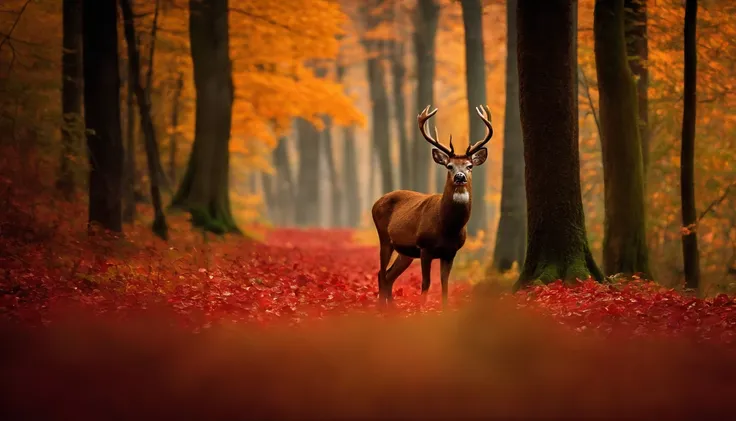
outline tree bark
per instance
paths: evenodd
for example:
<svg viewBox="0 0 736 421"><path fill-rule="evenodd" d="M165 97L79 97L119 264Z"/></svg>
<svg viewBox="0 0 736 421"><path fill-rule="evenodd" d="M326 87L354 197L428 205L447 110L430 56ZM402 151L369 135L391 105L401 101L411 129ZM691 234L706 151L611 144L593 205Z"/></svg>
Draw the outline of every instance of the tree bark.
<svg viewBox="0 0 736 421"><path fill-rule="evenodd" d="M83 1L83 62L85 119L90 170L89 179L89 226L99 224L102 228L115 232L122 232L122 192L123 148L121 134L118 47L116 3L114 0Z"/></svg>
<svg viewBox="0 0 736 421"><path fill-rule="evenodd" d="M527 219L528 233L527 256L515 290L537 280L547 283L559 279L567 281L592 277L601 282L604 277L593 259L587 242L580 185L578 141L575 114L573 67L572 1L568 0L548 0L542 3L535 0L519 0L517 5L518 57L520 100L520 115L523 132L526 171Z"/></svg>
<svg viewBox="0 0 736 421"><path fill-rule="evenodd" d="M324 154L325 154L331 189L331 225L340 227L345 225L343 218L342 206L343 202L342 195L342 187L340 182L342 179L338 174L335 161L332 134L332 123L330 117L325 117L325 127L323 133L324 139Z"/></svg>
<svg viewBox="0 0 736 421"><path fill-rule="evenodd" d="M399 163L400 167L399 188L407 189L411 187L412 168L411 157L409 153L410 147L406 123L406 108L405 103L404 88L406 81L406 70L404 62L404 56L405 50L403 40L396 40L391 43L391 66L393 86L394 112L394 119L396 124L399 143Z"/></svg>
<svg viewBox="0 0 736 421"><path fill-rule="evenodd" d="M603 268L605 273L611 275L620 273L627 274L642 273L649 276L648 252L646 239L643 167L639 135L636 87L632 78L627 58L624 28L624 0L597 0L595 4L594 23L595 56L599 90L599 106L604 177L604 200L605 214L603 248Z"/></svg>
<svg viewBox="0 0 736 421"><path fill-rule="evenodd" d="M343 166L344 192L343 196L345 201L344 209L346 226L357 228L360 224L360 213L361 211L358 176L358 166L356 150L355 126L348 126L343 129L343 139L344 143L343 152ZM338 63L337 70L337 79L342 84L346 68L342 65Z"/></svg>
<svg viewBox="0 0 736 421"><path fill-rule="evenodd" d="M62 145L60 159L60 169L56 185L67 201L72 199L76 190L76 186L71 158L79 153L83 129L82 115L82 19L81 0L63 0L63 27L62 78L62 112L63 120L61 130Z"/></svg>
<svg viewBox="0 0 736 421"><path fill-rule="evenodd" d="M625 16L627 51L630 69L637 81L636 81L638 105L638 123L642 155L644 179L646 186L646 176L649 164L649 145L648 112L648 46L647 4L646 0L625 0Z"/></svg>
<svg viewBox="0 0 736 421"><path fill-rule="evenodd" d="M135 96L134 89L134 84L132 80L132 74L129 69L125 69L127 78L126 111L126 140L124 162L123 203L122 217L124 222L129 223L133 223L136 216L136 170L136 137L137 131L134 101Z"/></svg>
<svg viewBox="0 0 736 421"><path fill-rule="evenodd" d="M320 157L321 144L320 134L312 124L304 119L298 118L296 122L298 137L299 161L299 173L297 193L297 201L298 205L295 210L295 221L298 226L318 226L321 209L319 179L321 162Z"/></svg>
<svg viewBox="0 0 736 421"><path fill-rule="evenodd" d="M273 161L276 168L275 196L278 198L274 200L277 215L275 218L281 226L289 225L294 223L295 202L296 196L291 167L289 160L287 140L287 137L280 137L277 146L273 152Z"/></svg>
<svg viewBox="0 0 736 421"><path fill-rule="evenodd" d="M699 289L700 278L699 255L696 228L696 216L694 185L694 150L696 122L697 44L696 34L697 12L698 5L696 0L686 0L686 6L684 28L684 102L682 132L681 159L681 174L680 179L681 187L682 223L685 228L682 236L684 271L686 288Z"/></svg>
<svg viewBox="0 0 736 421"><path fill-rule="evenodd" d="M486 84L484 44L482 18L483 10L481 0L462 0L461 4L465 33L466 59L466 77L467 99L469 114L469 141L474 142L483 138L486 130L484 123L477 116L474 111L475 107L486 104ZM473 204L472 212L467 227L469 235L476 235L487 228L487 219L485 195L487 174L485 166L473 167L473 192L476 199Z"/></svg>
<svg viewBox="0 0 736 421"><path fill-rule="evenodd" d="M184 83L183 78L183 74L181 71L175 84L174 95L172 100L171 119L172 132L170 136L169 161L169 177L172 184L177 183L177 160L179 129L179 113L182 92Z"/></svg>
<svg viewBox="0 0 736 421"><path fill-rule="evenodd" d="M154 210L154 219L152 227L153 232L162 239L166 240L168 235L168 229L162 204L159 180L160 157L158 145L156 138L156 133L151 114L150 95L147 95L141 83L140 74L140 60L135 32L135 25L131 0L120 0L120 4L124 21L124 30L128 51L128 58L130 81L133 86L138 105L144 136L147 161L149 174L150 192Z"/></svg>
<svg viewBox="0 0 736 421"><path fill-rule="evenodd" d="M508 0L507 5L507 46L506 69L506 91L502 178L502 189L499 219L493 258L493 267L500 272L508 271L515 261L523 265L526 248L526 202L524 186L524 148L519 107L519 79L517 61L517 27L516 16L517 0Z"/></svg>
<svg viewBox="0 0 736 421"><path fill-rule="evenodd" d="M195 127L195 138L185 175L172 201L172 206L190 212L194 226L219 234L231 232L240 233L232 216L229 195L229 144L232 121L232 107L234 96L231 61L229 57L228 0L190 0L189 5L190 12L189 27L196 96Z"/></svg>
<svg viewBox="0 0 736 421"><path fill-rule="evenodd" d="M381 189L384 194L393 190L393 165L390 152L390 126L388 94L386 87L386 76L381 62L382 42L366 41L368 53L371 55L367 62L367 71L371 104L371 126L372 142L376 152L381 173ZM378 22L374 22L371 27L377 26Z"/></svg>
<svg viewBox="0 0 736 421"><path fill-rule="evenodd" d="M439 3L435 0L418 0L415 13L414 47L416 56L417 80L417 99L416 104L418 112L428 105L433 105L434 97L435 61L435 42L440 10ZM413 144L412 159L414 165L412 189L421 192L428 192L430 175L429 166L431 161L430 149L418 130Z"/></svg>

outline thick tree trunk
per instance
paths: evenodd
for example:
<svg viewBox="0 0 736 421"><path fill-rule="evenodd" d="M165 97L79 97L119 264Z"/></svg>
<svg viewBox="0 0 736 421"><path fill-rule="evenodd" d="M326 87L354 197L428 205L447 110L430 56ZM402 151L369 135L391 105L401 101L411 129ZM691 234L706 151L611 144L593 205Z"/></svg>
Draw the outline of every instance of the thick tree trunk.
<svg viewBox="0 0 736 421"><path fill-rule="evenodd" d="M130 0L120 0L120 4L124 21L124 29L128 50L128 57L130 81L133 85L138 105L144 136L147 161L149 174L150 192L154 210L153 232L162 239L167 240L168 230L161 198L159 179L160 157L155 130L151 114L150 95L146 95L140 79L140 60L135 33L135 26L132 7Z"/></svg>
<svg viewBox="0 0 736 421"><path fill-rule="evenodd" d="M638 119L643 165L644 179L646 185L646 176L649 164L649 142L648 119L648 69L647 65L648 55L648 45L647 4L646 0L625 0L625 16L627 51L630 69L636 80L638 104Z"/></svg>
<svg viewBox="0 0 736 421"><path fill-rule="evenodd" d="M177 79L174 92L174 96L172 100L171 119L172 132L170 136L169 155L169 174L170 182L174 185L177 181L177 159L179 130L179 114L180 104L184 81L183 80L183 73L180 72Z"/></svg>
<svg viewBox="0 0 736 421"><path fill-rule="evenodd" d="M507 47L506 70L506 96L502 177L502 189L499 219L493 258L493 267L502 273L512 268L513 262L518 262L519 266L523 265L526 246L526 202L524 182L524 148L519 110L519 79L517 61L517 24L516 20L517 8L517 0L508 0L507 5Z"/></svg>
<svg viewBox="0 0 736 421"><path fill-rule="evenodd" d="M81 0L63 0L63 27L62 78L62 112L63 120L61 130L62 145L60 159L60 169L56 185L67 200L71 200L76 190L76 185L71 161L72 157L78 154L81 144L81 137L83 132L82 115L82 19Z"/></svg>
<svg viewBox="0 0 736 421"><path fill-rule="evenodd" d="M112 0L83 1L83 47L84 103L90 171L89 180L89 225L98 224L103 228L115 232L122 232L122 192L123 148L121 134L119 76L116 2Z"/></svg>
<svg viewBox="0 0 736 421"><path fill-rule="evenodd" d="M325 127L323 132L324 140L324 152L330 181L331 191L331 226L344 226L342 207L343 202L342 195L341 177L338 174L335 161L332 134L332 123L330 117L325 117Z"/></svg>
<svg viewBox="0 0 736 421"><path fill-rule="evenodd" d="M371 103L372 122L371 126L372 142L377 155L381 176L381 192L385 194L393 190L393 164L391 160L389 104L386 86L386 77L379 54L382 50L382 43L367 42L369 53L373 55L367 61L367 70Z"/></svg>
<svg viewBox="0 0 736 421"><path fill-rule="evenodd" d="M481 0L462 0L461 4L465 33L466 57L466 81L469 116L469 142L476 142L484 137L486 128L484 124L477 116L474 111L475 107L486 104L485 61L482 18L483 10ZM470 235L477 235L479 231L487 229L487 219L485 195L487 174L484 166L473 167L473 193L475 198L467 228Z"/></svg>
<svg viewBox="0 0 736 421"><path fill-rule="evenodd" d="M229 57L228 0L190 0L189 5L190 10L189 27L196 96L195 127L195 138L186 173L172 201L172 206L190 212L194 226L219 234L239 231L232 216L229 195L229 144L232 121L232 105L234 97L231 61Z"/></svg>
<svg viewBox="0 0 736 421"><path fill-rule="evenodd" d="M605 214L603 248L603 270L608 275L622 273L627 274L642 273L649 275L648 253L646 240L643 171L638 125L637 99L636 88L627 62L624 28L624 0L597 0L595 4L594 21L594 30L596 65L599 89L599 104L605 197Z"/></svg>
<svg viewBox="0 0 736 421"><path fill-rule="evenodd" d="M391 43L391 66L393 87L394 111L394 119L396 124L399 143L399 188L407 189L411 187L412 167L411 157L409 153L410 147L406 122L406 110L405 103L404 88L406 81L406 70L404 62L404 57L405 49L402 40L396 40Z"/></svg>
<svg viewBox="0 0 736 421"><path fill-rule="evenodd" d="M586 279L590 276L601 282L604 277L593 259L587 242L580 186L579 159L573 80L572 4L571 0L548 0L542 3L535 0L518 0L517 12L519 86L520 92L520 113L523 132L526 171L527 217L528 233L527 256L516 289L538 279L546 283L559 279L565 280Z"/></svg>
<svg viewBox="0 0 736 421"><path fill-rule="evenodd" d="M137 132L134 100L135 96L132 75L129 69L125 69L127 78L126 111L126 140L124 162L123 203L122 217L124 222L131 223L135 220L136 212L136 134Z"/></svg>
<svg viewBox="0 0 736 421"><path fill-rule="evenodd" d="M418 0L415 13L414 47L416 56L417 80L417 99L416 103L417 113L428 105L433 105L434 97L435 61L435 43L440 10L439 3L435 0ZM412 189L421 192L429 192L429 167L431 160L430 149L417 129L415 139L413 143L412 160L414 164Z"/></svg>
<svg viewBox="0 0 736 421"><path fill-rule="evenodd" d="M682 236L685 282L687 288L699 289L700 274L699 256L696 227L696 216L694 185L694 150L696 122L697 43L696 34L697 12L698 5L696 0L686 0L686 7L684 29L684 102L682 132L681 159L681 188L682 224L685 229Z"/></svg>
<svg viewBox="0 0 736 421"><path fill-rule="evenodd" d="M298 135L299 163L299 173L297 193L297 206L295 210L295 221L298 226L318 226L320 219L320 194L319 183L320 165L321 135L309 121L299 118L296 123Z"/></svg>

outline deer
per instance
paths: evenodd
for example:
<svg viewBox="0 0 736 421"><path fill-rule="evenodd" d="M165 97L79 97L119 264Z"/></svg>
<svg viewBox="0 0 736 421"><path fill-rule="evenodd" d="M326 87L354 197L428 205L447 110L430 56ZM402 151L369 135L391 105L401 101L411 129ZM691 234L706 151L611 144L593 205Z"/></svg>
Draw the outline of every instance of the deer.
<svg viewBox="0 0 736 421"><path fill-rule="evenodd" d="M493 128L490 119L490 110L483 106L475 108L486 127L485 138L469 145L463 154L456 154L450 134L448 149L427 132L427 121L437 113L438 109L431 111L429 104L417 117L419 132L432 147L431 154L433 161L448 170L442 194L429 194L408 190L396 190L383 195L372 206L372 215L380 245L380 268L378 274L379 305L389 304L393 299L393 283L411 264L415 258L420 258L422 278L421 293L424 301L431 283L430 274L432 261L439 258L442 295L442 307L446 308L448 301L448 281L456 254L463 246L467 237L466 225L471 215L472 197L472 168L484 164L489 153L485 146L493 136ZM387 268L395 251L397 256L393 264ZM435 137L440 137L435 125Z"/></svg>

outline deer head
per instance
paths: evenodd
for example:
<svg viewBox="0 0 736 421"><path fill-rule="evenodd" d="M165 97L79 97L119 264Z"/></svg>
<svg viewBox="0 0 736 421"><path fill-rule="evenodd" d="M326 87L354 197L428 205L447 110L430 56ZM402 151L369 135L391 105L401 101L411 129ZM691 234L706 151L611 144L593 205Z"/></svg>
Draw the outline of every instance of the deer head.
<svg viewBox="0 0 736 421"><path fill-rule="evenodd" d="M473 167L481 165L486 161L488 153L485 144L489 142L493 134L493 129L489 118L490 112L487 112L484 106L476 107L476 111L486 126L486 134L485 138L473 144L469 144L465 152L459 155L455 153L451 134L449 140L449 149L440 143L427 132L427 121L438 112L438 109L429 112L430 106L427 106L418 116L418 122L420 131L424 138L433 146L432 155L434 162L447 168L449 174L448 180L455 188L464 189L472 180L471 174ZM437 129L435 126L435 136L439 138Z"/></svg>

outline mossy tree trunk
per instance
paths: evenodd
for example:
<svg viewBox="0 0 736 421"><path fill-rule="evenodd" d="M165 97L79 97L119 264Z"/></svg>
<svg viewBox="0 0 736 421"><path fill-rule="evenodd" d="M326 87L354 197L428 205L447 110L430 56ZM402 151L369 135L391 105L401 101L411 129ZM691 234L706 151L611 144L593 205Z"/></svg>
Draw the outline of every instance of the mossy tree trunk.
<svg viewBox="0 0 736 421"><path fill-rule="evenodd" d="M172 201L172 207L187 211L191 214L193 225L204 230L220 234L239 231L232 216L229 195L229 144L232 121L232 105L234 97L231 61L229 57L228 0L190 0L189 31L196 97L195 126L195 138L185 175Z"/></svg>
<svg viewBox="0 0 736 421"><path fill-rule="evenodd" d="M150 192L154 210L153 232L162 239L166 240L168 235L168 229L162 204L159 179L160 155L156 136L156 132L151 114L150 95L147 95L141 83L140 72L140 60L138 46L136 42L135 25L131 0L120 0L120 4L124 21L124 27L125 37L128 49L128 70L130 74L129 83L132 83L137 101L144 137L149 176Z"/></svg>
<svg viewBox="0 0 736 421"><path fill-rule="evenodd" d="M115 232L122 232L122 195L123 149L121 134L119 70L116 1L112 0L83 1L83 62L85 119L90 170L89 179L89 225L99 224L102 228Z"/></svg>
<svg viewBox="0 0 736 421"><path fill-rule="evenodd" d="M523 130L528 233L526 259L515 290L537 280L547 283L559 279L567 281L592 277L600 282L603 276L593 259L587 242L580 185L578 141L575 109L573 67L576 63L573 57L572 4L569 0L548 0L542 3L535 0L519 0L517 5L518 59L521 122Z"/></svg>
<svg viewBox="0 0 736 421"><path fill-rule="evenodd" d="M80 153L81 139L83 131L82 118L82 19L81 0L63 0L63 27L62 78L62 112L63 120L61 130L62 147L60 157L60 167L56 186L68 201L72 198L76 190L76 185L71 158Z"/></svg>
<svg viewBox="0 0 736 421"><path fill-rule="evenodd" d="M636 79L638 106L638 120L643 164L644 180L646 186L646 177L649 164L649 141L648 118L648 67L647 63L648 57L648 23L647 0L625 0L625 16L627 52L631 71Z"/></svg>
<svg viewBox="0 0 736 421"><path fill-rule="evenodd" d="M605 214L603 248L603 270L608 275L621 273L632 274L640 272L649 275L648 253L646 241L643 166L638 126L637 91L628 65L624 29L624 0L596 0L594 15L594 31L596 66L599 90L599 107L601 130L601 141L604 176L604 200Z"/></svg>
<svg viewBox="0 0 736 421"><path fill-rule="evenodd" d="M526 200L524 186L524 148L519 110L519 81L517 61L516 0L508 0L507 5L507 47L506 70L506 96L503 155L502 180L502 188L499 219L493 258L493 268L501 272L509 271L514 262L518 262L519 266L523 265L526 246Z"/></svg>
<svg viewBox="0 0 736 421"><path fill-rule="evenodd" d="M298 117L296 123L298 138L299 162L299 172L297 192L297 205L295 211L295 221L298 226L319 226L321 206L320 198L319 178L321 163L320 157L321 143L320 134L314 126L308 121Z"/></svg>
<svg viewBox="0 0 736 421"><path fill-rule="evenodd" d="M466 85L469 116L469 142L476 142L484 137L486 128L484 124L476 114L474 108L486 104L486 66L484 50L483 29L482 21L483 9L481 0L462 0L461 4L464 27L466 51ZM473 193L475 198L467 227L469 235L477 235L479 231L487 229L487 218L485 194L487 177L486 166L473 167Z"/></svg>
<svg viewBox="0 0 736 421"><path fill-rule="evenodd" d="M415 10L414 22L415 26L414 39L414 47L416 58L417 83L416 90L417 97L416 106L416 113L428 105L434 105L434 86L436 59L435 51L436 37L440 11L440 4L435 0L418 0ZM412 189L421 192L429 192L429 166L431 161L430 148L417 129L416 134L412 147L413 175Z"/></svg>
<svg viewBox="0 0 736 421"><path fill-rule="evenodd" d="M694 150L696 122L697 46L696 31L698 0L686 0L686 6L684 28L684 101L682 131L681 158L681 190L682 224L685 228L682 238L685 280L686 288L699 289L700 274L699 255L696 228L696 216L694 185Z"/></svg>

